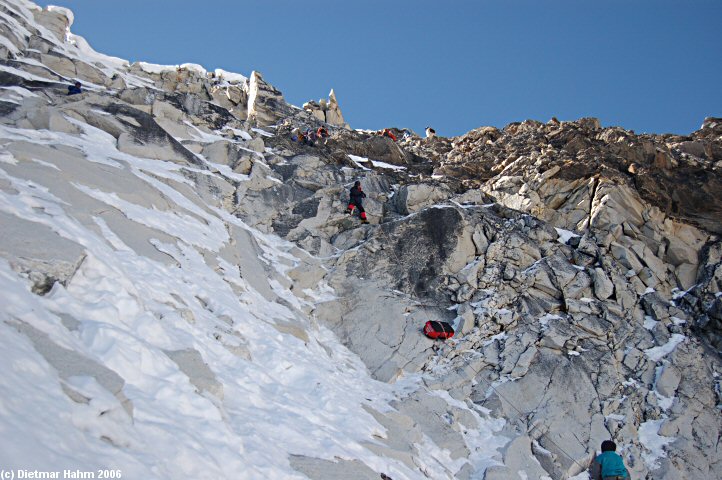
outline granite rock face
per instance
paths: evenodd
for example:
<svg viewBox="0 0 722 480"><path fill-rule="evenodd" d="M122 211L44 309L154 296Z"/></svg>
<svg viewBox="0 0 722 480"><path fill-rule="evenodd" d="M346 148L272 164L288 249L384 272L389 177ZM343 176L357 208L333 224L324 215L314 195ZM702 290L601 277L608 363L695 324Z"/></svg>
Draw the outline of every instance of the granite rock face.
<svg viewBox="0 0 722 480"><path fill-rule="evenodd" d="M376 165L347 163L335 149L364 154L365 133L338 134L327 145L314 151L325 168L313 170L316 186L333 177L347 189L354 178L362 178L373 225L353 230L342 213L345 190L314 187L314 195L331 196L336 208L324 209L316 228L307 228L300 243L319 252L338 254L326 278L345 301L320 304L315 312L361 357L378 378L389 381L414 371L437 372L426 384L449 392L455 398L477 404L508 420L503 433L513 439L503 456L509 465L488 470L487 478L503 478L522 467L530 478L567 478L583 471L602 439L613 437L623 448L633 476L654 478L704 478L719 474L719 462L689 460L719 454L716 442L690 440L672 426L681 424L714 439L722 426L717 414L720 334L718 200L711 192L718 173L714 135L704 136L705 156L692 158L690 140L668 136L638 136L618 128L602 128L594 118L556 124L527 121L499 130L486 127L454 139L412 137L398 143L408 160L403 170L386 171ZM440 347L418 335L419 326L431 318L453 322L460 337ZM670 441L664 457L649 461L651 452L646 435L653 424L657 435ZM696 366L681 376L677 363ZM675 182L675 190L665 190L665 181ZM299 180L289 175L286 186ZM702 132L715 122L708 119Z"/></svg>

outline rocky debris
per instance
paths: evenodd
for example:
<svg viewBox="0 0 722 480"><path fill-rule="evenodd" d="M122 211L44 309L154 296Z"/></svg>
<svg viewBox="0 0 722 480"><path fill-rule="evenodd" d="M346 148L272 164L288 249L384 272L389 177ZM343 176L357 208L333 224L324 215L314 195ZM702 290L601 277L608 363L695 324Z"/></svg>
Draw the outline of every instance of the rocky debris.
<svg viewBox="0 0 722 480"><path fill-rule="evenodd" d="M248 81L241 84L213 84L210 92L213 103L217 104L233 114L240 119L247 119L248 115Z"/></svg>
<svg viewBox="0 0 722 480"><path fill-rule="evenodd" d="M717 350L722 349L722 242L717 239L705 245L700 252L700 266L696 278L696 283L689 289L676 295L674 301L679 307L690 310L690 317L694 319L694 328L701 332L704 338L708 338Z"/></svg>
<svg viewBox="0 0 722 480"><path fill-rule="evenodd" d="M722 167L719 159L722 158L722 148L719 143L720 137L722 134L722 118L709 117L704 119L703 124L700 129L691 135L692 139L684 141L680 148L682 152L701 158L714 160L716 169Z"/></svg>
<svg viewBox="0 0 722 480"><path fill-rule="evenodd" d="M422 138L416 135L413 135L403 139L397 132L398 141L405 151L410 152L417 161L430 161L434 166L438 166L438 162L442 161L452 148L452 139L436 136L429 138ZM445 174L445 171L439 171L438 174ZM449 177L456 177L452 173Z"/></svg>
<svg viewBox="0 0 722 480"><path fill-rule="evenodd" d="M136 62L128 66L128 72L134 75L150 80L156 89L165 92L175 92L197 96L206 101L211 99L211 81L208 77L204 68L199 65L191 64L186 64L175 66L158 66L141 62Z"/></svg>
<svg viewBox="0 0 722 480"><path fill-rule="evenodd" d="M564 220L564 229L580 222L599 179L617 185L628 185L642 199L668 216L697 226L718 234L722 212L718 196L713 193L719 188L718 162L722 159L714 146L720 141L712 134L714 121L710 119L701 130L690 137L666 135L637 135L617 127L601 128L597 119L582 119L575 122L551 122L544 124L530 120L507 126L501 131L491 127L482 127L451 141L452 148L441 160L436 173L460 177L469 187L484 184L484 189L491 194L503 194L500 200L515 208L520 208L550 220L554 212L580 210L579 215ZM697 152L702 157L693 155L684 150ZM632 165L635 173L629 173Z"/></svg>
<svg viewBox="0 0 722 480"><path fill-rule="evenodd" d="M378 135L376 132L365 132L338 130L327 140L326 145L332 150L340 153L344 156L352 155L403 168L394 171L399 171L403 169L413 168L418 159L413 156L388 137ZM358 168L354 163L346 161L349 165ZM372 164L364 168L374 168Z"/></svg>

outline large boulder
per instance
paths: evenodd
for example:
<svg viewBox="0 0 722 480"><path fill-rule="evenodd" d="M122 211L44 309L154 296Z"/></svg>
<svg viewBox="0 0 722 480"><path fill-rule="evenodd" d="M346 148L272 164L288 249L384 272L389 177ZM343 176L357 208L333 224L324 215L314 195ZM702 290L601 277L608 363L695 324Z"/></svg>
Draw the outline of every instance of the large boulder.
<svg viewBox="0 0 722 480"><path fill-rule="evenodd" d="M49 6L43 9L37 8L32 10L35 20L53 34L58 42L64 43L69 32L70 27L74 21L74 16L71 10L61 7L53 6Z"/></svg>
<svg viewBox="0 0 722 480"><path fill-rule="evenodd" d="M404 216L435 204L444 202L451 196L451 192L449 188L443 184L437 185L427 184L403 185L393 198L397 210Z"/></svg>

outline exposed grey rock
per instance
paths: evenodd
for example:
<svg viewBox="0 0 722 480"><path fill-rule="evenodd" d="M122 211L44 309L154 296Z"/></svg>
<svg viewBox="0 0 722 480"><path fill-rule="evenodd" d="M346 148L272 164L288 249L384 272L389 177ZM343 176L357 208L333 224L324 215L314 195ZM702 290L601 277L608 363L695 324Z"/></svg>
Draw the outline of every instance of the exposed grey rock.
<svg viewBox="0 0 722 480"><path fill-rule="evenodd" d="M464 303L459 307L455 321L457 334L463 335L469 333L476 325L476 318L474 314L474 310L468 303Z"/></svg>
<svg viewBox="0 0 722 480"><path fill-rule="evenodd" d="M180 369L188 376L190 382L201 392L207 392L223 400L223 385L217 380L215 375L204 361L200 354L197 350L189 349L184 350L166 351L166 355L177 364Z"/></svg>
<svg viewBox="0 0 722 480"><path fill-rule="evenodd" d="M681 379L681 373L673 366L667 365L662 367L662 371L660 372L655 385L658 392L665 397L673 397Z"/></svg>
<svg viewBox="0 0 722 480"><path fill-rule="evenodd" d="M45 294L51 289L56 281L65 285L77 270L85 256L85 249L76 243L60 236L44 225L32 222L5 213L0 211L0 228L4 232L0 237L0 254L5 258L9 259L11 267L22 274L27 275L33 284L33 292L40 294Z"/></svg>
<svg viewBox="0 0 722 480"><path fill-rule="evenodd" d="M595 268L592 275L593 279L594 291L596 297L601 300L605 300L609 298L614 292L614 285L612 281L608 278L603 269L599 268Z"/></svg>
<svg viewBox="0 0 722 480"><path fill-rule="evenodd" d="M49 30L54 35L56 40L64 41L67 32L74 20L72 13L68 10L64 9L50 8L46 7L45 9L36 9L32 11L35 20L41 25Z"/></svg>
<svg viewBox="0 0 722 480"><path fill-rule="evenodd" d="M519 472L523 472L525 477L531 480L541 480L544 478L549 478L547 471L543 469L532 453L532 441L528 436L524 435L517 437L504 448L504 466L500 467L490 467L487 471L484 478L486 480L504 480L519 476Z"/></svg>
<svg viewBox="0 0 722 480"><path fill-rule="evenodd" d="M449 198L450 194L448 187L442 185L438 186L420 184L422 185L415 185L403 186L395 196L395 205L401 215L406 215L420 210L424 208L443 201Z"/></svg>
<svg viewBox="0 0 722 480"><path fill-rule="evenodd" d="M358 460L353 461L340 459L333 461L297 455L293 455L289 457L290 464L293 468L313 480L333 480L341 477L356 480L378 480L379 474Z"/></svg>

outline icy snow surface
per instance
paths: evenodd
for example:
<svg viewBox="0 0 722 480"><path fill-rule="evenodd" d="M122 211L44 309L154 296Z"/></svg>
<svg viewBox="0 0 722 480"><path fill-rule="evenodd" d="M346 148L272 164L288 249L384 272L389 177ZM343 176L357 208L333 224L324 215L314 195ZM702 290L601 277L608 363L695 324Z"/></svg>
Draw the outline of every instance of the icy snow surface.
<svg viewBox="0 0 722 480"><path fill-rule="evenodd" d="M648 315L644 317L643 327L648 330L653 330L657 324L659 322L656 320L651 316Z"/></svg>
<svg viewBox="0 0 722 480"><path fill-rule="evenodd" d="M563 229L559 228L555 228L556 231L559 236L558 241L560 243L565 244L572 238L576 237L580 237L580 235L576 234L575 233L568 230Z"/></svg>
<svg viewBox="0 0 722 480"><path fill-rule="evenodd" d="M668 342L661 346L654 347L644 350L644 352L652 361L656 362L660 360L672 352L680 343L684 341L686 337L681 334L673 334L668 341Z"/></svg>
<svg viewBox="0 0 722 480"><path fill-rule="evenodd" d="M660 428L665 419L651 420L641 423L638 430L640 442L646 451L641 454L646 465L651 471L660 467L658 460L667 456L664 448L675 440L675 438L662 436L658 434Z"/></svg>
<svg viewBox="0 0 722 480"><path fill-rule="evenodd" d="M367 167L364 166L363 163L368 163L369 161L367 158L354 155L348 154L348 156L357 166L363 170L372 170Z"/></svg>
<svg viewBox="0 0 722 480"><path fill-rule="evenodd" d="M219 210L213 213L198 207L178 191L144 173L149 162L119 153L86 125L86 134L73 142L97 162L103 148L107 157L122 158L126 166L107 160L116 168L127 169L150 189L157 189L178 204L174 211L150 208L124 200L119 195L75 183L75 189L123 212L130 219L178 240L174 243L154 242L156 248L174 259L170 266L135 253L99 216L93 218L101 233L71 216L72 206L51 193L55 185L44 186L18 178L0 168L0 175L13 189L0 191L0 211L45 226L85 247L86 257L67 289L58 283L44 298L31 294L26 281L13 272L5 260L0 261L0 285L4 299L0 312L3 373L0 380L2 418L1 463L19 468L121 468L128 478L238 478L238 472L247 472L247 477L299 478L287 465L288 453L360 458L381 470L414 476L402 467L382 465L370 452L359 450L358 439L383 434L383 430L361 406L392 398L391 386L371 380L364 366L324 328L312 326L295 312L260 295L228 265L218 272L205 262L203 250L215 257L228 240L228 227L246 228L241 221ZM16 327L27 324L59 344L113 370L126 382L122 390L132 405L132 419L116 399L91 376L62 378ZM188 377L165 352L195 349L223 387L215 393L198 392ZM4 128L3 138L19 135L39 145L57 140L71 144L67 135ZM308 343L272 330L274 321L297 321L310 335ZM182 184L185 180L178 167L154 160L154 172ZM291 246L249 231L277 259ZM91 399L88 404L72 402L62 391L64 385ZM223 343L247 349L249 359L235 355ZM73 331L62 326L68 316L79 322ZM240 295L232 290L232 284L242 287Z"/></svg>
<svg viewBox="0 0 722 480"><path fill-rule="evenodd" d="M360 164L370 162L374 167L393 170L395 171L406 170L406 167L395 165L380 161L374 160L369 159L365 157L355 156L357 155L348 154L348 156L356 165L365 170L371 170L366 167Z"/></svg>
<svg viewBox="0 0 722 480"><path fill-rule="evenodd" d="M247 77L241 74L231 72L221 69L215 69L214 73L220 78L224 81L231 83L243 83L247 81Z"/></svg>
<svg viewBox="0 0 722 480"><path fill-rule="evenodd" d="M406 167L400 166L395 165L380 161L372 160L370 160L373 166L380 168L388 169L396 171L405 170L406 170Z"/></svg>

